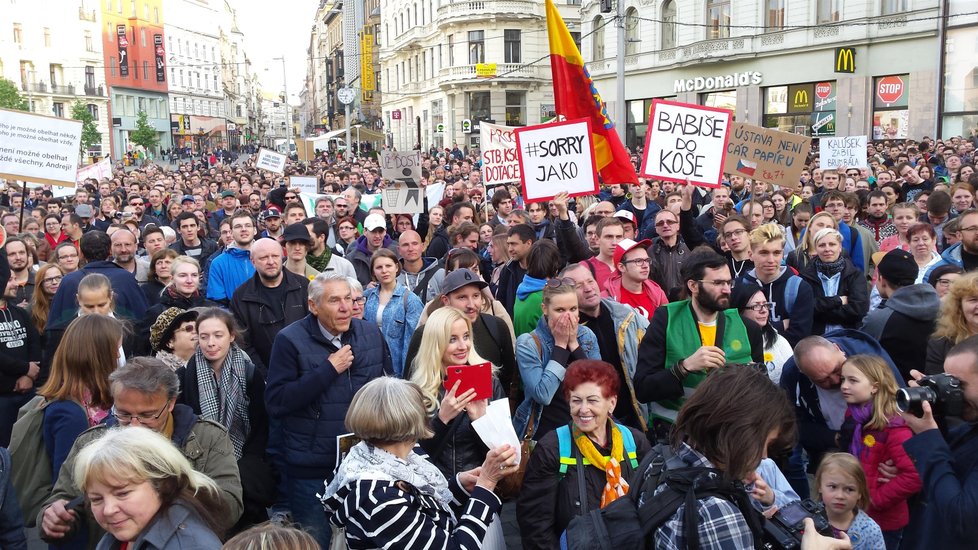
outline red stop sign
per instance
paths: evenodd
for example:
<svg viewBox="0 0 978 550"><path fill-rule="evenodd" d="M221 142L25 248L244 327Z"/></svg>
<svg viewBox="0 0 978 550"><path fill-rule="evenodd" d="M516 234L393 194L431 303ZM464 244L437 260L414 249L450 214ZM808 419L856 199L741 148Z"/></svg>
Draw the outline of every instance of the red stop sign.
<svg viewBox="0 0 978 550"><path fill-rule="evenodd" d="M831 94L832 87L831 83L827 82L822 82L815 85L815 93L818 98L823 99L828 98Z"/></svg>
<svg viewBox="0 0 978 550"><path fill-rule="evenodd" d="M882 102L888 104L893 104L900 100L905 90L905 84L901 77L897 76L888 76L883 78L878 82L877 89L877 95Z"/></svg>

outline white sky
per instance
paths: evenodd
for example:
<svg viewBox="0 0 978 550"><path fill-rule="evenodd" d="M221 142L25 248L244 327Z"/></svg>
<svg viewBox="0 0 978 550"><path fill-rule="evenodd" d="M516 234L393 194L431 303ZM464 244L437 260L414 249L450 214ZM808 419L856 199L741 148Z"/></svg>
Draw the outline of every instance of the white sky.
<svg viewBox="0 0 978 550"><path fill-rule="evenodd" d="M302 88L307 68L306 50L309 45L310 34L319 0L280 0L271 3L257 2L234 2L239 28L245 35L246 49L263 89L275 93L280 93L283 87L282 74L282 61L272 59L284 55L290 104L299 105L298 94Z"/></svg>

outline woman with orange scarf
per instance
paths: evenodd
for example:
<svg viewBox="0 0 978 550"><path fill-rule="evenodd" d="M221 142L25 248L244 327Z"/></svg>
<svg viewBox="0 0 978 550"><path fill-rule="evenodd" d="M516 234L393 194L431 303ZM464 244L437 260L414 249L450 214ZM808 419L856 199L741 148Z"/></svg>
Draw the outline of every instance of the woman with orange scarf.
<svg viewBox="0 0 978 550"><path fill-rule="evenodd" d="M548 433L540 438L530 458L517 504L517 513L524 550L550 550L559 548L559 537L574 517L602 507L627 494L629 489L627 481L650 448L647 438L641 431L616 423L611 416L617 402L621 385L619 373L608 363L597 360L578 360L569 366L564 375L563 386L573 422Z"/></svg>

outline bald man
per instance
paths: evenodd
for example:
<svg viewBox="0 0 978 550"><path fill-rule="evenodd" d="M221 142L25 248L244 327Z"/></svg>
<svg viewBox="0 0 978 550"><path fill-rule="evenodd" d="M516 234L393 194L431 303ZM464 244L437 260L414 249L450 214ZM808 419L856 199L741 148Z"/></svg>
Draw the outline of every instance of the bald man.
<svg viewBox="0 0 978 550"><path fill-rule="evenodd" d="M440 285L444 277L444 269L440 268L436 258L422 256L424 248L419 233L413 230L409 230L402 233L398 241L398 252L401 258L401 272L396 281L413 292L425 303L440 294Z"/></svg>

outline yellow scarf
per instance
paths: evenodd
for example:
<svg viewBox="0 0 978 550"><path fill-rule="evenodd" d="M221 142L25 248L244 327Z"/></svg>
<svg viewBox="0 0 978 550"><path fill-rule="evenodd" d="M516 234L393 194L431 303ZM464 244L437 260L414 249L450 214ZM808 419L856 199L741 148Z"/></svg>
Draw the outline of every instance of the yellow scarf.
<svg viewBox="0 0 978 550"><path fill-rule="evenodd" d="M621 465L624 455L624 447L621 433L617 425L611 421L611 437L612 445L610 457L603 457L588 436L580 431L575 427L573 435L577 446L584 458L588 460L593 466L605 472L607 481L602 493L601 506L602 508L628 493L629 485L621 476Z"/></svg>

